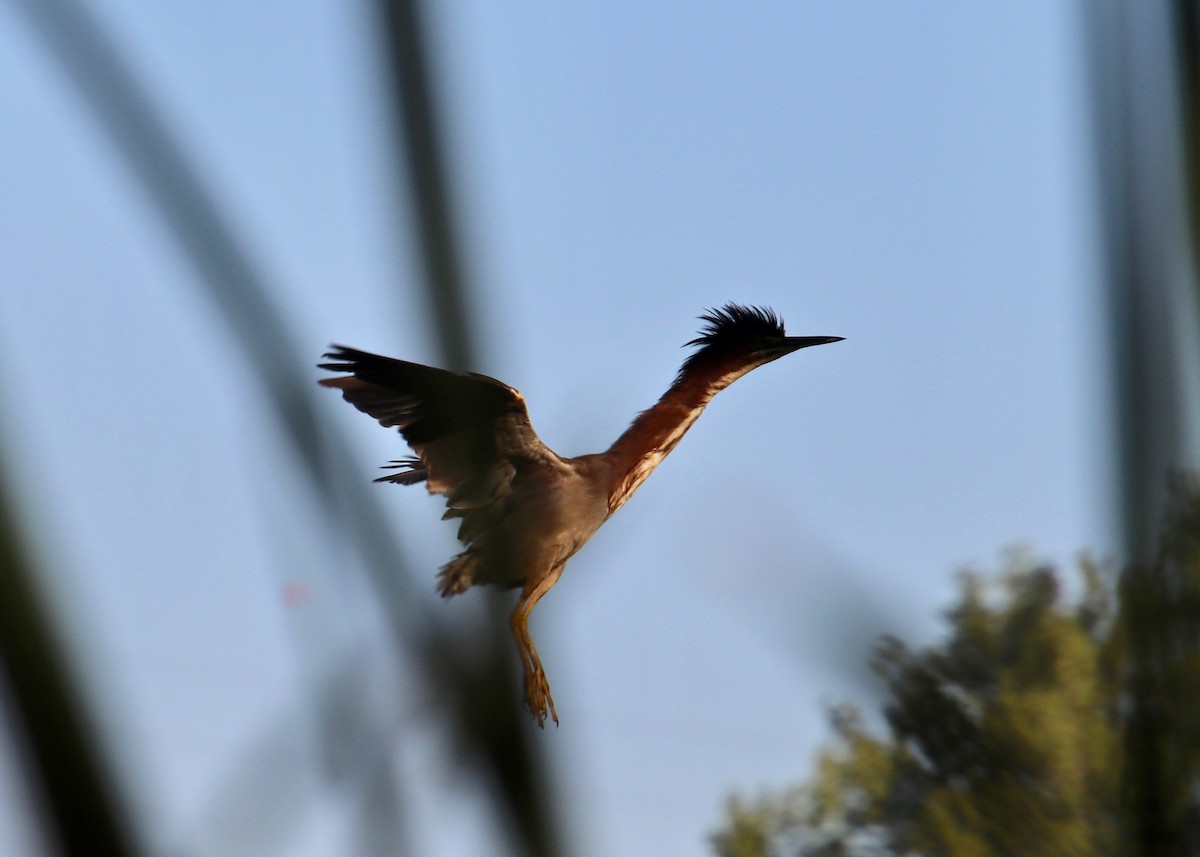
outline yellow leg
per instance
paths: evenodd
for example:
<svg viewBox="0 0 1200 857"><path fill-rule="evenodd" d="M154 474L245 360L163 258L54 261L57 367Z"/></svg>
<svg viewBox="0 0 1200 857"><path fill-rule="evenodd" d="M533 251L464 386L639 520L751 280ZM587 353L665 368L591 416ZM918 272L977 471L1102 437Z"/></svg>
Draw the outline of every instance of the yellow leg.
<svg viewBox="0 0 1200 857"><path fill-rule="evenodd" d="M558 720L548 682L539 657L528 630L528 617L537 601L556 583L562 569L558 569L526 585L510 618L510 624L522 665L525 689L528 705L539 727L543 727L547 715L558 725Z"/></svg>

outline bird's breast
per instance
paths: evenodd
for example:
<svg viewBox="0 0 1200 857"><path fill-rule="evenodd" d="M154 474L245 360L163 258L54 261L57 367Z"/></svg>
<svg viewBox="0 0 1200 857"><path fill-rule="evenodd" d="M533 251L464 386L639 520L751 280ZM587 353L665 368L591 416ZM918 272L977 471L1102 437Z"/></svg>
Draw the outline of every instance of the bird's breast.
<svg viewBox="0 0 1200 857"><path fill-rule="evenodd" d="M514 496L513 515L510 520L511 542L523 556L522 562L543 564L551 558L560 564L576 552L595 532L607 517L607 498L603 479L595 477L585 468L570 466L572 462L563 462L565 466L549 468L539 467L519 468L513 484Z"/></svg>

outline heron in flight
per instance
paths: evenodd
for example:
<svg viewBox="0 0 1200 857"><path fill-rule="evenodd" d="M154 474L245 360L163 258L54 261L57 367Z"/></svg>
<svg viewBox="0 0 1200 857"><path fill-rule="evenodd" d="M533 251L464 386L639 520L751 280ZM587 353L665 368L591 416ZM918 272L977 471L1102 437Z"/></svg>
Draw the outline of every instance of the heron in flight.
<svg viewBox="0 0 1200 857"><path fill-rule="evenodd" d="M443 598L456 595L475 585L490 584L522 589L509 622L521 661L528 706L540 728L548 717L559 723L546 675L527 627L532 608L560 578L567 562L611 515L619 509L681 439L716 393L753 369L802 348L840 341L836 336L787 337L781 318L771 309L730 304L702 314L703 330L687 346L697 346L659 401L639 415L607 451L565 459L545 445L533 429L523 396L510 386L482 374L453 372L334 345L320 368L343 374L318 382L341 391L346 400L387 427L397 427L415 456L387 465L396 471L375 481L411 485L424 481L430 493L444 495L447 508L442 519L459 518L458 538L466 548L439 570L438 589Z"/></svg>

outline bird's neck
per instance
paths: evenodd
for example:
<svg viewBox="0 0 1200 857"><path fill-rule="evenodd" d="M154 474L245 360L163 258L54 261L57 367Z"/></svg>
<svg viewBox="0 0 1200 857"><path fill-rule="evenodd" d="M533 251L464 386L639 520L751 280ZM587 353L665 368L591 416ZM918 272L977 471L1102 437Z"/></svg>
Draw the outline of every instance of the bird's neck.
<svg viewBox="0 0 1200 857"><path fill-rule="evenodd" d="M676 381L655 405L639 414L626 431L615 441L606 454L612 462L612 480L609 493L609 515L621 507L656 467L675 447L715 394L743 373L739 372L731 377L683 378Z"/></svg>

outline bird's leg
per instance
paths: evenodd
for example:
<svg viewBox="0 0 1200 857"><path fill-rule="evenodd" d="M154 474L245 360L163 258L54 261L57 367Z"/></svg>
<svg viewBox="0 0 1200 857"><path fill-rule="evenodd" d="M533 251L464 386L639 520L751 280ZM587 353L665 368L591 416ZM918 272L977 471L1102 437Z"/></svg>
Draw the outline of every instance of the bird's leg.
<svg viewBox="0 0 1200 857"><path fill-rule="evenodd" d="M559 574L550 573L532 581L526 585L511 616L510 624L522 664L525 690L529 707L539 727L543 727L547 714L558 725L558 720L547 679L539 657L528 630L528 618L535 604L557 581Z"/></svg>

